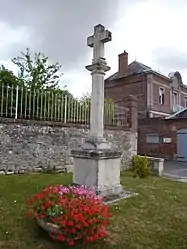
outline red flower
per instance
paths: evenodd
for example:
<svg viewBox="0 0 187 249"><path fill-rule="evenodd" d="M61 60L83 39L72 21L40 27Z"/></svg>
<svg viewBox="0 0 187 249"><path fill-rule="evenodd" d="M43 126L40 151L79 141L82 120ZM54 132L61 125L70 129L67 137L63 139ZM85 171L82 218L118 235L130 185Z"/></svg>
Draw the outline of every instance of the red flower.
<svg viewBox="0 0 187 249"><path fill-rule="evenodd" d="M66 224L69 226L73 226L75 224L71 221L70 221Z"/></svg>
<svg viewBox="0 0 187 249"><path fill-rule="evenodd" d="M70 246L74 246L75 242L74 244L74 240L69 240L67 242L69 247Z"/></svg>
<svg viewBox="0 0 187 249"><path fill-rule="evenodd" d="M65 237L64 236L60 234L61 235L57 235L56 237L58 241L64 241L65 239Z"/></svg>
<svg viewBox="0 0 187 249"><path fill-rule="evenodd" d="M40 219L44 219L45 215L41 214L39 214L38 217Z"/></svg>
<svg viewBox="0 0 187 249"><path fill-rule="evenodd" d="M56 239L60 241L65 241L69 246L73 246L77 241L81 239L85 243L95 241L106 236L105 228L107 227L109 220L111 216L108 206L104 205L101 200L97 199L96 195L88 193L87 195L86 189L79 193L78 189L74 193L72 188L69 188L68 193L66 193L67 188L63 188L62 186L55 186L53 187L49 186L42 191L32 196L26 203L28 210L28 215L42 219L47 223L52 223L60 228L56 229L56 231L59 234L54 235L54 230L52 235L49 236L53 239ZM63 194L58 193L62 190Z"/></svg>
<svg viewBox="0 0 187 249"><path fill-rule="evenodd" d="M80 226L82 225L78 224L74 226L76 227L74 228L80 229L82 227Z"/></svg>

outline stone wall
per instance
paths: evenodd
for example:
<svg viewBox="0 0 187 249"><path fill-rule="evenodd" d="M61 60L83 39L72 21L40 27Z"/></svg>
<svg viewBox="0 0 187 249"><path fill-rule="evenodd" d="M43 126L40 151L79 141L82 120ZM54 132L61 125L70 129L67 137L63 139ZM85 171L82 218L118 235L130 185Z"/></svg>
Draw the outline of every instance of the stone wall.
<svg viewBox="0 0 187 249"><path fill-rule="evenodd" d="M5 119L0 119L0 174L7 174L31 172L39 172L46 169L54 169L60 172L61 171L72 168L72 159L70 155L71 149L75 149L80 147L86 137L88 136L89 128L85 126L67 126L69 125L64 126L60 123L52 123L21 120ZM112 142L116 148L118 148L122 153L122 167L127 167L130 160L133 154L136 154L137 150L137 133L131 130L122 130L116 127L116 129L105 129L105 135L108 141Z"/></svg>

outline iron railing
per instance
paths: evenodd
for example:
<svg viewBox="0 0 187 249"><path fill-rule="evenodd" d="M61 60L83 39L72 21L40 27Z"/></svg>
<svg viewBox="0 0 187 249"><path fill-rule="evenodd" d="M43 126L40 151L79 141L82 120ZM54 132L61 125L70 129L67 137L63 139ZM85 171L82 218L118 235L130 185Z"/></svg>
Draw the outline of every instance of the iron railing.
<svg viewBox="0 0 187 249"><path fill-rule="evenodd" d="M37 120L56 121L66 123L73 123L90 124L90 101L83 101L73 98L72 95L64 94L64 92L60 90L43 89L31 88L22 86L18 86L8 85L1 84L0 89L0 116L3 117L18 119L28 119ZM108 126L119 125L124 125L127 123L128 111L126 108L116 105L113 101L105 99L104 108L104 124Z"/></svg>

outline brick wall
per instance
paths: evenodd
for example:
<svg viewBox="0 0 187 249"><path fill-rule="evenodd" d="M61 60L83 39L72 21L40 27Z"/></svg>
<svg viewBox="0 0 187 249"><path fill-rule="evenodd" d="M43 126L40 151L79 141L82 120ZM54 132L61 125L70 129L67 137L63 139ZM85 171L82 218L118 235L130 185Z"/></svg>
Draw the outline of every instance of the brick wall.
<svg viewBox="0 0 187 249"><path fill-rule="evenodd" d="M138 75L133 75L128 77L124 77L117 79L113 81L105 81L105 96L113 99L117 101L131 94L136 95L138 99L138 110L141 117L147 117L147 111L152 110L158 112L171 113L170 98L170 81L159 76L152 74L140 74ZM159 87L163 87L165 90L165 102L161 105L159 102Z"/></svg>
<svg viewBox="0 0 187 249"><path fill-rule="evenodd" d="M170 85L170 81L166 79L164 79L155 75L153 75L153 93L152 91L153 99L153 103L152 110L165 113L171 113L170 95L170 89L171 89ZM159 88L162 87L164 88L164 104L160 104L159 101Z"/></svg>
<svg viewBox="0 0 187 249"><path fill-rule="evenodd" d="M89 127L78 125L64 126L60 123L19 120L7 119L0 119L0 174L10 173L8 174L16 173L20 173L36 171L36 172L41 171L46 168L54 169L58 171L64 170L68 165L72 165L72 159L70 155L70 150L79 148L89 133ZM127 130L123 130L118 127L111 129L105 129L105 136L107 140L113 143L114 147L119 149L122 153L122 158L121 163L123 167L127 166L131 158L137 151L137 132L131 129Z"/></svg>
<svg viewBox="0 0 187 249"><path fill-rule="evenodd" d="M119 79L112 81L105 81L105 97L111 98L115 101L121 101L121 99L124 99L130 95L133 95L137 97L138 99L138 111L141 111L146 109L147 105L147 101L146 96L147 96L147 92L146 79L147 81L146 75L135 75L137 76L132 76Z"/></svg>
<svg viewBox="0 0 187 249"><path fill-rule="evenodd" d="M154 156L158 157L162 157L166 159L175 159L177 154L177 130L184 129L182 128L187 128L187 120L186 118L176 119L169 119L154 118L150 119L145 119L139 120L138 131L138 153L142 155ZM152 144L146 142L146 135L149 135L147 134L152 134L159 135L160 141L158 144ZM171 142L169 143L163 143L163 138L171 138Z"/></svg>

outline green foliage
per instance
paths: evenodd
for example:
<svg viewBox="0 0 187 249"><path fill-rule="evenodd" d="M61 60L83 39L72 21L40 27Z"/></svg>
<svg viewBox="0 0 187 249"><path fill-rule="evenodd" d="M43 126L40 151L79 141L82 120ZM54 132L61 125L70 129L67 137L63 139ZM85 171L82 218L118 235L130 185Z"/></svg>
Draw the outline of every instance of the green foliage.
<svg viewBox="0 0 187 249"><path fill-rule="evenodd" d="M91 94L89 93L87 93L81 97L79 101L81 101L79 102L85 105L85 106L90 107L91 101Z"/></svg>
<svg viewBox="0 0 187 249"><path fill-rule="evenodd" d="M11 117L15 114L16 106L16 93L18 90L18 104L17 108L18 112L18 118L32 118L36 119L44 117L46 119L57 119L56 114L60 110L56 110L57 105L61 107L60 111L64 114L64 104L62 105L60 104L65 102L65 97L74 100L73 96L64 86L61 90L58 85L62 75L60 71L61 66L59 63L51 64L48 61L48 57L41 53L34 53L33 55L27 47L26 52L21 52L21 55L11 60L18 68L20 73L18 77L11 71L7 69L1 64L0 71L0 109L1 115L5 115L7 117Z"/></svg>
<svg viewBox="0 0 187 249"><path fill-rule="evenodd" d="M121 177L121 181L127 190L138 193L139 195L128 199L127 201L122 201L110 206L113 218L108 229L109 233L109 239L88 246L83 248L96 249L96 248L109 249L120 249L124 248L133 249L156 249L160 248L165 249L187 249L187 243L186 232L187 224L187 210L186 206L187 200L187 184L167 180L162 178L140 179L134 179L130 172L124 171ZM42 230L37 228L36 224L32 220L24 218L24 214L26 213L25 204L26 199L43 188L47 185L54 185L58 184L69 185L72 181L72 174L67 174L30 174L22 176L15 174L6 177L2 175L0 176L1 188L0 186L1 205L0 234L1 248L8 249L50 249L74 249L78 247L66 247L64 244L52 242Z"/></svg>
<svg viewBox="0 0 187 249"><path fill-rule="evenodd" d="M12 59L12 61L18 68L19 74L17 78L12 71L7 69L2 65L0 68L0 115L13 118L16 113L18 118L34 119L60 121L66 120L66 122L81 123L89 124L90 114L91 94L88 93L79 99L75 99L71 93L65 87L61 89L59 88L58 84L61 79L62 74L60 71L61 65L58 63L50 64L48 58L42 53L32 53L28 47L21 55ZM105 99L104 112L104 121L105 125L110 125L114 124L114 103L112 99Z"/></svg>
<svg viewBox="0 0 187 249"><path fill-rule="evenodd" d="M1 65L0 68L0 110L1 114L10 113L11 113L14 111L13 106L17 105L16 104L15 102L16 90L16 86L19 85L19 81L17 77L13 74L13 72L9 70L3 65ZM9 109L11 109L10 106L12 106L12 110Z"/></svg>
<svg viewBox="0 0 187 249"><path fill-rule="evenodd" d="M112 122L114 125L114 111L115 113L114 108L114 102L113 100L109 98L105 98L104 101L104 123L107 125L112 125ZM91 103L91 95L92 94L88 93L86 94L80 99L80 103L81 103L86 107L90 107ZM90 115L90 113L87 114Z"/></svg>
<svg viewBox="0 0 187 249"><path fill-rule="evenodd" d="M132 161L132 170L134 171L135 175L134 175L135 177L146 178L149 174L149 162L147 158L148 157L138 156L140 155L137 155L133 156L131 163Z"/></svg>
<svg viewBox="0 0 187 249"><path fill-rule="evenodd" d="M25 84L27 86L40 89L43 88L52 88L52 89L56 88L62 75L60 71L61 66L59 63L51 64L48 61L48 57L47 57L42 53L41 52L32 54L29 48L27 48L25 52L21 52L21 56L16 57L12 59L12 62L16 65L17 65L20 70L20 74L19 77Z"/></svg>
<svg viewBox="0 0 187 249"><path fill-rule="evenodd" d="M0 85L2 88L2 85L7 86L7 85L11 86L15 86L19 84L18 78L13 74L13 72L6 68L4 67L6 66L2 65L0 67Z"/></svg>

